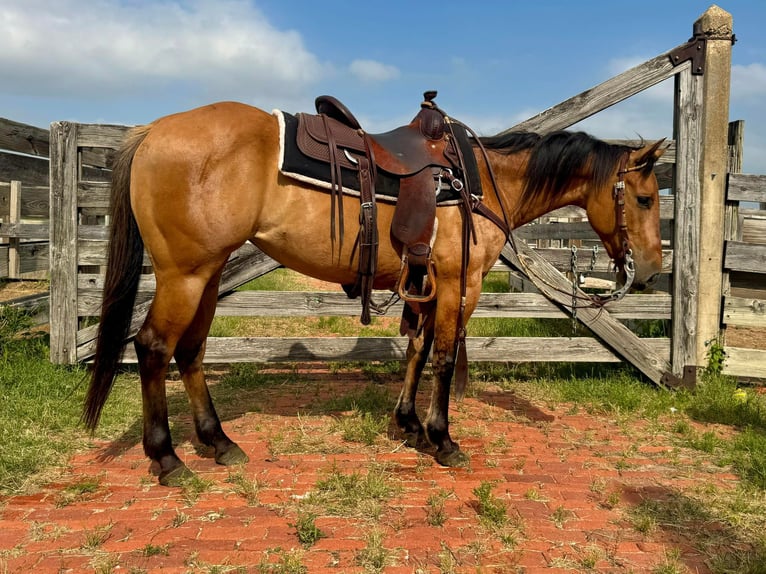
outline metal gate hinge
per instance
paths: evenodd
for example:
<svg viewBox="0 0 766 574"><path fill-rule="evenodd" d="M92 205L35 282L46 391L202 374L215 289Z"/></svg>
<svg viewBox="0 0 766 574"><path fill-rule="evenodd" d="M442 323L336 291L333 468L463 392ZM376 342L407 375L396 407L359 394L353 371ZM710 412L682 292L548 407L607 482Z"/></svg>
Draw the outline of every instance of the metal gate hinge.
<svg viewBox="0 0 766 574"><path fill-rule="evenodd" d="M695 33L695 35L685 44L676 48L669 53L669 56L673 66L677 66L689 60L692 62L691 71L693 75L700 75L704 74L707 37L702 33Z"/></svg>

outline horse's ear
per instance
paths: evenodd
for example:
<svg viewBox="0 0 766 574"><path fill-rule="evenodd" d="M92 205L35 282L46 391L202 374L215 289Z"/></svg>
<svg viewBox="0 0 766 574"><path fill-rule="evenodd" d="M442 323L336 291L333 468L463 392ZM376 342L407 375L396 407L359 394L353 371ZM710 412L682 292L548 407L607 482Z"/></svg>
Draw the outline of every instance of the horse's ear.
<svg viewBox="0 0 766 574"><path fill-rule="evenodd" d="M640 155L636 160L636 165L645 164L653 165L670 146L661 147L664 142L665 142L666 138L662 138L652 145L651 146L647 146L639 150Z"/></svg>

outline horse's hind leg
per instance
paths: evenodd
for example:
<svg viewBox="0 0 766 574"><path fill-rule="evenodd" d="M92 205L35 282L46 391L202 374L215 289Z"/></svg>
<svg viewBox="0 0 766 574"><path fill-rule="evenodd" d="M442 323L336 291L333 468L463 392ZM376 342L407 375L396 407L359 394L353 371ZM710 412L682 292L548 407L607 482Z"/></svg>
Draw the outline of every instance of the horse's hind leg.
<svg viewBox="0 0 766 574"><path fill-rule="evenodd" d="M419 382L432 345L434 334L433 308L424 317L424 322L417 337L409 340L406 357L406 372L403 386L395 410L395 421L404 434L407 445L411 447L416 447L425 441L425 431L417 414L415 403Z"/></svg>
<svg viewBox="0 0 766 574"><path fill-rule="evenodd" d="M248 456L224 433L206 384L203 366L206 340L215 312L221 270L208 282L193 321L179 341L175 353L175 358L190 401L197 436L202 443L214 448L216 462L225 466L248 462Z"/></svg>
<svg viewBox="0 0 766 574"><path fill-rule="evenodd" d="M134 343L138 359L142 390L143 416L143 443L145 454L159 466L159 482L164 485L177 485L190 476L191 472L178 457L173 448L168 421L168 410L166 392L166 378L169 362L175 351L177 344L195 318L199 304L207 284L207 278L195 275L158 278L157 292L146 320L136 336Z"/></svg>

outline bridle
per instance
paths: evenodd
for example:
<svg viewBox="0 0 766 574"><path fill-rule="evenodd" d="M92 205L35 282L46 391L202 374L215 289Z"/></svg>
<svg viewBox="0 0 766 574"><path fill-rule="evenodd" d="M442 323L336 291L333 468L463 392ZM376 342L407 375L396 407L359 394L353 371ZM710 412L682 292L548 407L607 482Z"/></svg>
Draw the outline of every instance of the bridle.
<svg viewBox="0 0 766 574"><path fill-rule="evenodd" d="M627 165L630 153L626 152L620 158L616 181L613 186L613 196L615 207L615 219L620 241L620 251L613 257L616 272L621 261L626 276L623 284L620 288L605 294L578 293L576 273L573 280L572 299L572 316L575 321L578 301L583 301L587 306L602 307L609 302L621 300L630 289L635 277L635 267L631 249L625 207L625 175L631 172L640 171L650 165L646 162L629 167ZM528 267L525 271L534 282L534 275ZM511 234L511 244L516 252L513 233ZM553 290L564 292L552 285L547 285ZM537 278L541 281L546 281L541 277ZM523 263L524 259L518 258Z"/></svg>
<svg viewBox="0 0 766 574"><path fill-rule="evenodd" d="M617 173L617 179L613 187L613 197L615 204L616 225L620 239L620 251L614 259L616 272L618 262L622 261L626 279L620 288L607 294L601 294L589 295L599 305L622 299L629 290L635 277L635 267L631 249L625 210L625 175L631 172L643 170L649 164L646 162L627 168L629 153L625 152L621 157Z"/></svg>

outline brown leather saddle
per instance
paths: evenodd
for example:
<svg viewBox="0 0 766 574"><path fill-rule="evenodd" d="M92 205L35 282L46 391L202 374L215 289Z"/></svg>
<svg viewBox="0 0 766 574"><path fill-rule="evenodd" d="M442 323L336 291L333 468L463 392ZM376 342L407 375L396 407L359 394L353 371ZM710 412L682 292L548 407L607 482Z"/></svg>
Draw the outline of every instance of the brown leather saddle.
<svg viewBox="0 0 766 574"><path fill-rule="evenodd" d="M368 323L370 296L377 257L377 229L375 213L375 182L379 171L399 180L399 192L390 232L392 239L402 245L402 269L397 288L398 296L411 303L427 302L435 296L435 277L431 260L431 248L436 223L436 199L440 178L451 177L454 170L462 168L454 139L450 136L446 117L433 101L437 92L425 92L420 111L409 124L381 134L367 134L346 106L332 96L321 96L316 99L318 115L298 114L297 147L307 156L329 164L331 173L332 214L331 233L335 241L336 213L342 242L343 217L341 169L355 170L358 174L361 208L359 242L359 268L356 284L343 287L350 297L362 296L362 323Z"/></svg>

